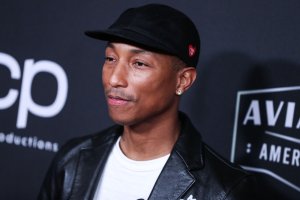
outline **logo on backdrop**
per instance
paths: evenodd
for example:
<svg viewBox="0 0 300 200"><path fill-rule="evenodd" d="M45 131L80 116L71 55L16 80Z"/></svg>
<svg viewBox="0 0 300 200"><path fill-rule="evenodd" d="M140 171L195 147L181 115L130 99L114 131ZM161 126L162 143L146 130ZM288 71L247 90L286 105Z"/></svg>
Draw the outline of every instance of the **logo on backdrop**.
<svg viewBox="0 0 300 200"><path fill-rule="evenodd" d="M19 105L16 124L16 127L21 129L27 127L28 114L30 113L37 116L46 118L55 116L61 111L65 104L67 96L68 89L68 85L67 78L66 74L62 67L56 63L52 61L47 60L43 60L35 62L33 59L25 59L24 65L23 76L21 77L20 67L18 63L15 58L7 54L0 52L0 65L8 68L10 72L12 79L21 80L21 87L20 92L12 88L8 91L7 95L3 97L0 97L0 110L7 109L11 107L17 100L18 96L20 96L19 101ZM47 106L40 105L33 101L31 93L32 83L36 75L42 72L46 72L51 74L56 78L58 86L56 97L52 104Z"/></svg>
<svg viewBox="0 0 300 200"><path fill-rule="evenodd" d="M14 104L18 103L18 110L16 118L16 127L19 129L25 129L27 125L29 114L31 114L43 118L48 118L56 116L63 108L66 101L68 89L68 83L66 73L60 65L50 60L45 60L35 61L32 59L26 59L24 63L23 74L21 74L20 66L17 61L13 56L0 52L0 66L3 66L9 69L11 79L20 80L21 84L20 90L10 88L5 96L0 97L0 110L8 109ZM52 103L48 106L40 105L33 100L31 91L33 80L40 73L48 73L54 76L57 82L57 89L56 96ZM0 142L5 142L9 144L22 145L27 147L31 147L41 149L48 147L50 149L51 144L38 139L37 137L24 137L18 136L13 133L6 134L4 133L0 133ZM19 96L19 102L17 101Z"/></svg>
<svg viewBox="0 0 300 200"><path fill-rule="evenodd" d="M294 87L274 88L257 90L239 91L237 95L237 99L231 156L231 161L239 164L247 170L266 174L299 192L300 192L300 181L295 174L299 174L300 164L300 103L300 85Z"/></svg>

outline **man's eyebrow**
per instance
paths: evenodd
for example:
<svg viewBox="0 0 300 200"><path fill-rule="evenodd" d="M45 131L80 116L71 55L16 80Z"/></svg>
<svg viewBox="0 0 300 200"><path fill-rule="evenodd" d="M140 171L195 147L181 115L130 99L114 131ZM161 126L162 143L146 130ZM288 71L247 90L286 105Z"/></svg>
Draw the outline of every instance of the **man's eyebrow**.
<svg viewBox="0 0 300 200"><path fill-rule="evenodd" d="M131 49L130 52L137 54L149 54L150 52L146 50L142 49Z"/></svg>

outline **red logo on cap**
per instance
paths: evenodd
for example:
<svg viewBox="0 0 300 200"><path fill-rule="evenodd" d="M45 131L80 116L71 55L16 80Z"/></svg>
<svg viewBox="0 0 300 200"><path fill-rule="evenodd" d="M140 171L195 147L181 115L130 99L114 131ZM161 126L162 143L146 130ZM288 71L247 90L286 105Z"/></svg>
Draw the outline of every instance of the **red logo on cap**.
<svg viewBox="0 0 300 200"><path fill-rule="evenodd" d="M192 57L195 55L196 51L196 46L194 46L191 44L189 44L188 48L189 52L189 56Z"/></svg>

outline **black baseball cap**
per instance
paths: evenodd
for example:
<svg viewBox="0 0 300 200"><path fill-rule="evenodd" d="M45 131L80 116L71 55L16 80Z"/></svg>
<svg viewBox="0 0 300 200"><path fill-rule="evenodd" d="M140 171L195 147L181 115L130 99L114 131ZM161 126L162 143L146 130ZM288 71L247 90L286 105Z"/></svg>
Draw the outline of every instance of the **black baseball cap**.
<svg viewBox="0 0 300 200"><path fill-rule="evenodd" d="M183 13L169 6L158 4L150 4L139 7L130 8L123 12L115 22L106 30L102 30L86 31L85 34L93 38L106 41L117 41L134 44L141 47L151 49L151 50L176 56L182 60L186 64L191 67L196 67L198 61L200 48L200 38L196 27L192 21Z"/></svg>

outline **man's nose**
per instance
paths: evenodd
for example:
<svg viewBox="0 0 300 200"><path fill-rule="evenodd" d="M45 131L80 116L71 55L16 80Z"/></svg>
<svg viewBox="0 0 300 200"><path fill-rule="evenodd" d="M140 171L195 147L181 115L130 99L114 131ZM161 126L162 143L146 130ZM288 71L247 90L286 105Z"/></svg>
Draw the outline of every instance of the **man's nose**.
<svg viewBox="0 0 300 200"><path fill-rule="evenodd" d="M126 87L127 85L127 68L125 63L119 62L113 69L110 77L109 82L112 87Z"/></svg>

